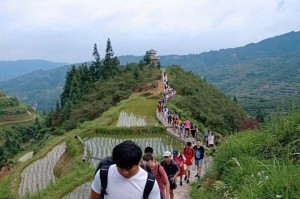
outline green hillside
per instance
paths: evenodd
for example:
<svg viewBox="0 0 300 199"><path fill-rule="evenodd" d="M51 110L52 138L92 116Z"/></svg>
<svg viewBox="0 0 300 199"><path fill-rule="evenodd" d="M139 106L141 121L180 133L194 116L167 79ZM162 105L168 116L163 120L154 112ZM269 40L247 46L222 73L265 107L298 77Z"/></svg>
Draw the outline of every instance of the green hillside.
<svg viewBox="0 0 300 199"><path fill-rule="evenodd" d="M214 51L204 52L199 54L179 55L172 55L160 56L160 61L163 66L173 65L174 64L182 66L186 70L191 71L203 77L206 81L215 85L223 92L232 98L236 96L239 103L251 116L256 116L256 112L260 109L266 115L276 110L289 110L295 103L300 104L299 92L300 90L299 85L300 77L299 73L300 57L300 32L291 32L275 37L266 39L260 42L249 44L243 47L224 49ZM125 62L136 61L137 57L127 56L123 56L121 60Z"/></svg>
<svg viewBox="0 0 300 199"><path fill-rule="evenodd" d="M55 103L59 96L62 91L65 76L70 67L69 65L49 70L39 70L17 77L4 82L0 82L0 88L10 95L16 96L21 102L29 104L37 104L37 111L50 111L51 107L55 107Z"/></svg>
<svg viewBox="0 0 300 199"><path fill-rule="evenodd" d="M259 131L248 131L229 136L221 145L217 150L214 160L214 164L212 169L206 177L193 185L193 189L191 193L192 198L246 198L252 199L263 198L300 198L300 174L299 170L300 158L299 154L300 150L300 109L291 111L289 114L278 114L272 117L271 121L263 126Z"/></svg>
<svg viewBox="0 0 300 199"><path fill-rule="evenodd" d="M35 117L35 114L33 110L29 106L24 104L20 104L18 99L15 97L8 96L4 93L0 91L0 125L20 123L26 122L33 121Z"/></svg>

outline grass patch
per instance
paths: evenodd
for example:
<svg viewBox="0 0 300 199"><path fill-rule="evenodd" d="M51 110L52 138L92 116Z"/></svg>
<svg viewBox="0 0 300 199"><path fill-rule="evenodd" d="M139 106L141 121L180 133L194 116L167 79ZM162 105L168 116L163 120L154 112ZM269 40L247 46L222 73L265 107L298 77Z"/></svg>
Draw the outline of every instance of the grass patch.
<svg viewBox="0 0 300 199"><path fill-rule="evenodd" d="M216 176L209 187L203 188L203 182L198 182L194 184L191 193L191 198L239 198L243 199L254 198L300 198L300 168L296 158L294 158L290 153L299 152L299 141L300 137L299 130L300 112L298 111L290 114L278 115L269 123L256 132L252 131L244 132L229 136L218 148L212 167L211 173L207 175L205 180L209 180L214 175Z"/></svg>

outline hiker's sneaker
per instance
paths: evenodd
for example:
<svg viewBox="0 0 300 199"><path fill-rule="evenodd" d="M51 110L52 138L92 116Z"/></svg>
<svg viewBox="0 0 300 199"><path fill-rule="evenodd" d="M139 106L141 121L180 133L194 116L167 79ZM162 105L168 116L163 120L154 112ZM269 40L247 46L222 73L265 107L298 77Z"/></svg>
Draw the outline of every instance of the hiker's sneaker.
<svg viewBox="0 0 300 199"><path fill-rule="evenodd" d="M182 186L182 181L180 181L180 186Z"/></svg>
<svg viewBox="0 0 300 199"><path fill-rule="evenodd" d="M186 182L189 183L189 179L188 178Z"/></svg>
<svg viewBox="0 0 300 199"><path fill-rule="evenodd" d="M185 182L187 180L187 176L185 176L184 179Z"/></svg>
<svg viewBox="0 0 300 199"><path fill-rule="evenodd" d="M195 176L195 177L199 177L197 173Z"/></svg>

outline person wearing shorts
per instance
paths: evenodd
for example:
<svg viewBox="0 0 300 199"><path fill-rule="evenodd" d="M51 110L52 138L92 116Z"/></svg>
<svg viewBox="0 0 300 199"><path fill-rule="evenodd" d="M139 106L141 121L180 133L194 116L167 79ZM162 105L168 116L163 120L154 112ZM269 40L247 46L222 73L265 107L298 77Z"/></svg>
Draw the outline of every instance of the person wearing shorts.
<svg viewBox="0 0 300 199"><path fill-rule="evenodd" d="M201 174L201 170L204 162L205 154L205 150L203 146L202 145L200 140L197 140L197 143L193 148L195 152L195 164L197 168L197 174L194 176L199 178L200 178Z"/></svg>
<svg viewBox="0 0 300 199"><path fill-rule="evenodd" d="M183 155L185 156L186 160L185 162L186 166L186 174L184 180L188 183L189 183L190 175L190 171L191 173L194 158L195 154L195 152L192 146L192 143L191 142L187 142L186 146L183 150Z"/></svg>
<svg viewBox="0 0 300 199"><path fill-rule="evenodd" d="M190 124L189 120L185 120L184 125L184 138L188 138L190 129Z"/></svg>

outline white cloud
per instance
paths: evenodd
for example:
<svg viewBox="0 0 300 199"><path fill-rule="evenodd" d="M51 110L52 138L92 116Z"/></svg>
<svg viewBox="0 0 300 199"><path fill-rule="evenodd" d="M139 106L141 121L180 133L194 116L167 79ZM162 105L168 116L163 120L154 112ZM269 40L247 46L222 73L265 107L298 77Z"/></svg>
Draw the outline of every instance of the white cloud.
<svg viewBox="0 0 300 199"><path fill-rule="evenodd" d="M102 0L5 0L0 3L0 25L2 29L0 33L0 43L2 50L0 48L0 59L38 58L62 61L90 61L93 43L97 43L104 52L106 39L110 37L116 54L135 54L142 55L148 48L156 48L160 54L179 54L198 53L209 50L240 46L252 42L256 42L262 39L294 30L298 31L300 27L298 20L300 16L300 0L252 0L248 1L232 0L154 0L150 1L142 0L133 0L129 1L121 0L108 1Z"/></svg>

